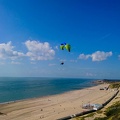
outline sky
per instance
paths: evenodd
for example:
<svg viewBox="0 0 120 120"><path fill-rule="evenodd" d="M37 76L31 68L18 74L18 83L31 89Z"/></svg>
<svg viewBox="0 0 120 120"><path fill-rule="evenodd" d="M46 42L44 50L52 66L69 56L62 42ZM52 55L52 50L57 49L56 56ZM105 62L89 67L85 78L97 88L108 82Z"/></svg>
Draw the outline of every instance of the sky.
<svg viewBox="0 0 120 120"><path fill-rule="evenodd" d="M120 79L120 20L120 0L0 0L0 77L62 77L85 78L110 79ZM61 51L60 46L63 42L67 43L71 45L71 51L69 52L65 49ZM64 61L64 66L59 64Z"/></svg>

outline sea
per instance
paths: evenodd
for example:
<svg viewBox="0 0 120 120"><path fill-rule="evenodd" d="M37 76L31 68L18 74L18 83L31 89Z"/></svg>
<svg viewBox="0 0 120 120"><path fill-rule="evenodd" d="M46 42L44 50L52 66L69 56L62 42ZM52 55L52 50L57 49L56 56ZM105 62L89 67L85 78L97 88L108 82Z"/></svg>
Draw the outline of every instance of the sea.
<svg viewBox="0 0 120 120"><path fill-rule="evenodd" d="M26 99L33 98L41 97L46 96L52 95L59 94L70 91L77 90L93 86L95 86L92 81L94 81L94 79L90 79L74 78L56 78L38 77L0 77L0 103L9 102L13 101Z"/></svg>

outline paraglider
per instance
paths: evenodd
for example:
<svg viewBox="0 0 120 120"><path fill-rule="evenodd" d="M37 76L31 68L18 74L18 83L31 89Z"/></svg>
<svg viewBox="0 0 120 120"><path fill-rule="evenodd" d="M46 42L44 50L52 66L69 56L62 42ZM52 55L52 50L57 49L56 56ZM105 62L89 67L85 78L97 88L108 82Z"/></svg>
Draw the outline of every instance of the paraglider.
<svg viewBox="0 0 120 120"><path fill-rule="evenodd" d="M63 42L65 43L61 43L60 48L62 50L66 49L69 53L71 50L71 45L67 43ZM65 64L63 63L65 62L61 62L61 65Z"/></svg>
<svg viewBox="0 0 120 120"><path fill-rule="evenodd" d="M69 53L71 49L71 45L67 43L68 44L64 43L61 43L60 48L62 50L64 50L65 47L67 51L68 50Z"/></svg>

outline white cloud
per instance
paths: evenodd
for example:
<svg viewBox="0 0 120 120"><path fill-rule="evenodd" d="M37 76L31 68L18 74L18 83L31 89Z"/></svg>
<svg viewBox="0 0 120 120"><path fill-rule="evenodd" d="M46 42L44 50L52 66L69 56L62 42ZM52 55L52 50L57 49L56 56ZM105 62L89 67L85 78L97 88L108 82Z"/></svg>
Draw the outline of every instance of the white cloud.
<svg viewBox="0 0 120 120"><path fill-rule="evenodd" d="M112 52L108 52L98 51L96 52L91 55L92 59L92 61L102 61L108 59L106 58L112 56Z"/></svg>
<svg viewBox="0 0 120 120"><path fill-rule="evenodd" d="M26 48L27 46L28 52L25 54L29 57L30 57L31 60L49 60L54 58L55 52L50 46L48 42L40 43L42 42L36 41L31 41L29 40L25 42Z"/></svg>
<svg viewBox="0 0 120 120"><path fill-rule="evenodd" d="M24 53L23 53L16 51L12 50L14 49L14 45L13 47L11 42L12 41L9 42L5 44L6 43L1 43L0 46L0 59L7 59L8 58L13 60L18 58L21 57L25 56Z"/></svg>
<svg viewBox="0 0 120 120"><path fill-rule="evenodd" d="M109 52L99 51L97 51L93 53L90 55L89 53L88 55L82 54L79 55L79 59L85 59L92 58L92 61L102 61L108 59L106 58L112 56L112 52L111 51Z"/></svg>

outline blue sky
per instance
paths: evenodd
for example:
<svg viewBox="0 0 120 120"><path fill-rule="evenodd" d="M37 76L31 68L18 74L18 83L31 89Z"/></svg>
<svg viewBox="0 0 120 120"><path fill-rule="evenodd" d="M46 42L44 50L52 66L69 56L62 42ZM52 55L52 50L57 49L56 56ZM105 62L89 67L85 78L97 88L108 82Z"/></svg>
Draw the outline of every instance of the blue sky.
<svg viewBox="0 0 120 120"><path fill-rule="evenodd" d="M67 77L90 78L96 78L100 79L103 78L120 79L120 47L119 49L120 41L120 0L0 0L0 72L0 76L25 77L23 76L42 77ZM71 47L71 53L66 50L60 50L59 47L62 42L70 43ZM65 65L60 65L61 61L64 61Z"/></svg>

